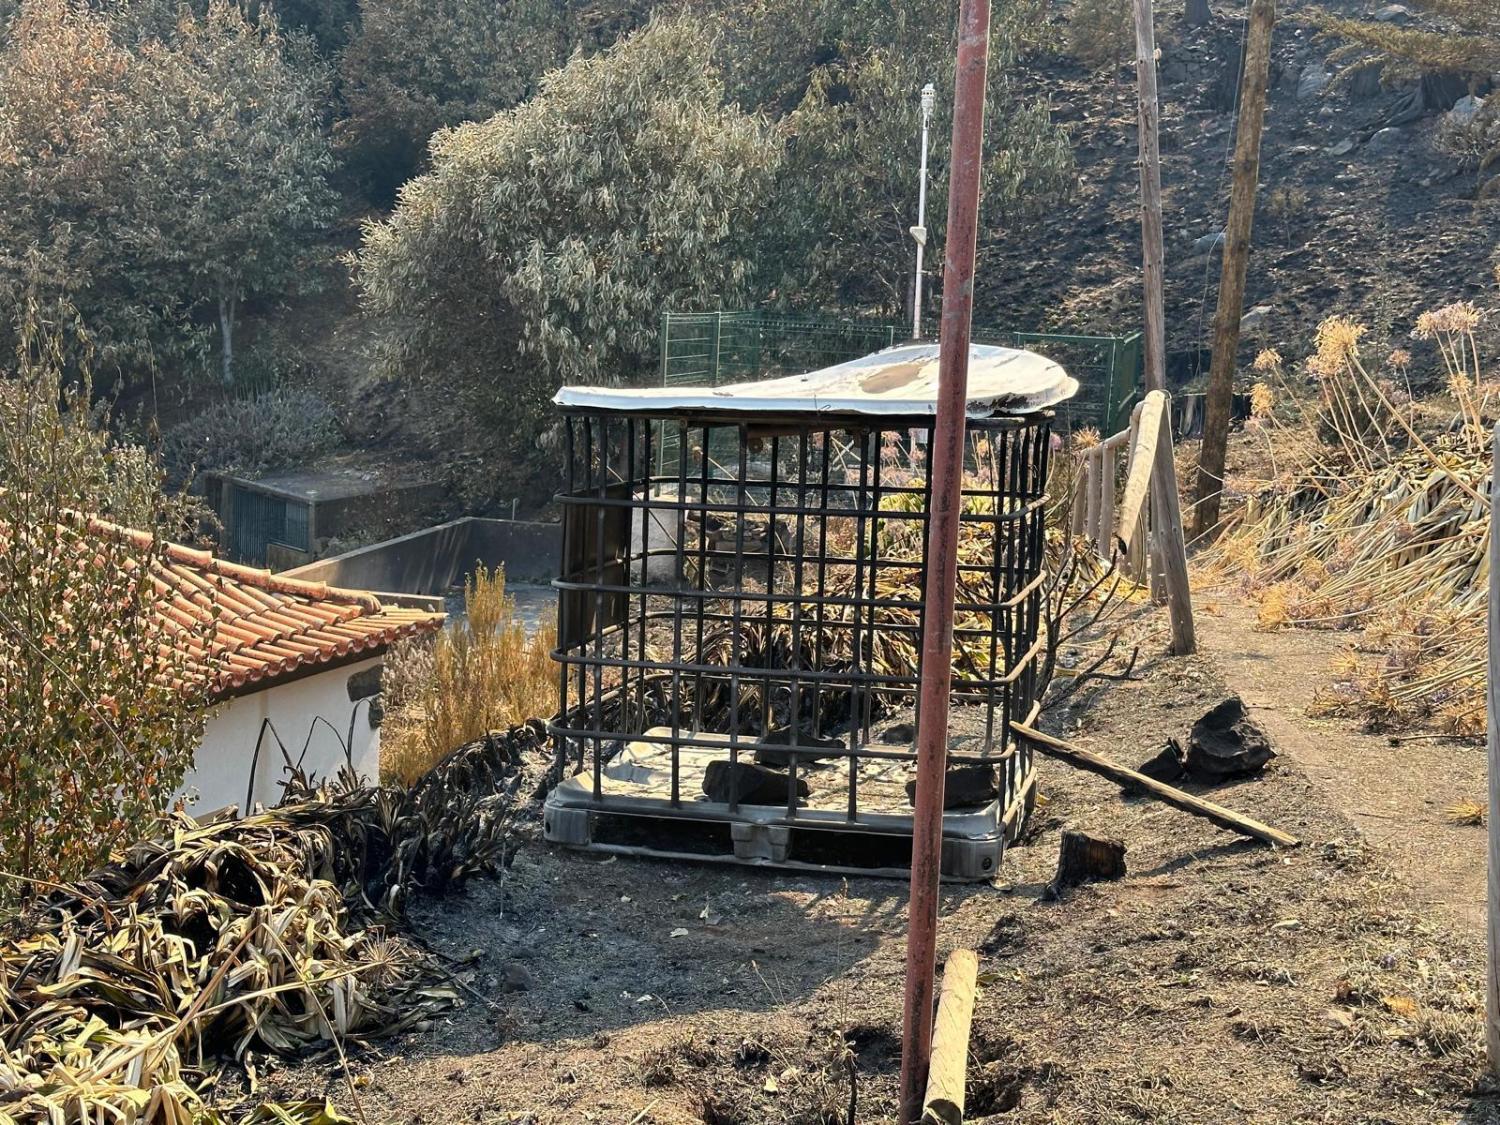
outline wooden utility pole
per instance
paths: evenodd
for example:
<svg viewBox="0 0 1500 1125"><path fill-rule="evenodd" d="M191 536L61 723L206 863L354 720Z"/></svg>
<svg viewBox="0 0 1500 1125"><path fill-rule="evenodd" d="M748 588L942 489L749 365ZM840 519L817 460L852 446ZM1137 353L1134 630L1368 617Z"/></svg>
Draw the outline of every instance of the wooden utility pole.
<svg viewBox="0 0 1500 1125"><path fill-rule="evenodd" d="M1165 397L1164 245L1159 142L1159 113L1152 0L1134 0L1139 100L1139 154L1142 212L1143 275L1145 341L1145 380L1148 394L1159 391ZM1148 434L1165 434L1165 440L1156 439L1150 481L1153 531L1152 546L1157 568L1165 575L1162 589L1170 608L1174 653L1188 656L1197 648L1180 519L1180 505L1170 430L1170 409L1164 402L1160 422Z"/></svg>
<svg viewBox="0 0 1500 1125"><path fill-rule="evenodd" d="M1134 0L1138 94L1139 167L1141 189L1145 344L1144 367L1146 390L1165 390L1164 245L1159 138L1159 107L1152 0Z"/></svg>
<svg viewBox="0 0 1500 1125"><path fill-rule="evenodd" d="M1488 951L1486 1036L1489 1071L1500 1078L1500 683L1496 682L1500 674L1500 537L1494 517L1495 498L1500 492L1496 475L1500 473L1500 424L1494 434L1490 496L1491 524L1489 550L1487 701L1487 732L1489 801L1487 817L1488 833L1487 917Z"/></svg>
<svg viewBox="0 0 1500 1125"><path fill-rule="evenodd" d="M1270 50L1275 17L1275 0L1252 0L1241 90L1233 171L1234 175L1212 349L1212 360L1197 484L1194 532L1200 536L1218 524L1234 379L1236 371L1247 267L1259 176L1260 154L1269 77Z"/></svg>

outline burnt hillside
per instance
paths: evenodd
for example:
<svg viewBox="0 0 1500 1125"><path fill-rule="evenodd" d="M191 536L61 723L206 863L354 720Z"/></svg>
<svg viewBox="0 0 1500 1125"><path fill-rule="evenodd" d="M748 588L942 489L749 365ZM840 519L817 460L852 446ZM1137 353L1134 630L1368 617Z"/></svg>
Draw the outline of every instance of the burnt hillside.
<svg viewBox="0 0 1500 1125"><path fill-rule="evenodd" d="M1336 45L1318 40L1307 3L1281 7L1273 45L1273 72L1262 157L1260 193L1245 307L1270 306L1262 327L1247 335L1245 349L1272 344L1298 350L1324 315L1352 312L1371 323L1375 335L1405 336L1419 311L1451 300L1479 297L1493 285L1492 254L1500 229L1500 201L1480 201L1480 173L1435 147L1448 108L1468 90L1443 81L1389 86L1373 67L1342 67L1325 61ZM984 323L1124 331L1138 323L1140 273L1134 59L1097 74L1064 57L1031 58L1013 80L1051 100L1055 118L1071 126L1079 175L1076 195L1036 221L1010 229L990 229L982 252L978 316ZM1234 124L1233 91L1238 69L1244 9L1217 5L1212 26L1186 28L1177 7L1163 13L1158 7L1169 349L1186 351L1209 343L1222 259L1211 243L1227 217ZM1353 14L1374 15L1378 4L1348 5ZM1385 18L1411 18L1387 8Z"/></svg>

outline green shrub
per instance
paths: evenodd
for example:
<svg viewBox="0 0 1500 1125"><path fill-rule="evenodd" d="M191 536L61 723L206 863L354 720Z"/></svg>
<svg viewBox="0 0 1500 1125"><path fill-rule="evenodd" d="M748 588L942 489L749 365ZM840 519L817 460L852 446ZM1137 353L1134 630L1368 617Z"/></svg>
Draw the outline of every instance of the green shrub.
<svg viewBox="0 0 1500 1125"><path fill-rule="evenodd" d="M725 103L723 85L711 61L711 41L698 20L657 21L598 56L576 58L544 79L537 97L489 120L442 132L433 144L433 171L408 183L390 220L368 225L356 269L367 310L382 334L382 353L389 372L452 392L454 385L476 392L516 432L539 417L558 383L618 380L653 365L658 317L663 309L730 305L747 293L756 217L780 151L765 123Z"/></svg>
<svg viewBox="0 0 1500 1125"><path fill-rule="evenodd" d="M342 437L334 409L317 395L304 389L281 387L252 398L226 401L168 429L163 436L163 457L173 474L182 478L194 471L219 470L252 473L297 466L337 446Z"/></svg>
<svg viewBox="0 0 1500 1125"><path fill-rule="evenodd" d="M159 613L150 564L159 544L89 526L89 515L128 521L147 532L180 526L183 514L159 489L162 474L136 449L117 446L92 403L87 366L78 378L63 375L63 353L54 336L39 333L30 314L17 333L19 363L0 372L0 794L0 871L30 879L56 880L82 876L117 846L139 837L164 808L186 772L202 730L207 688L204 669L194 666L184 649L207 644L207 628L172 625ZM0 879L0 903L15 896L18 884Z"/></svg>

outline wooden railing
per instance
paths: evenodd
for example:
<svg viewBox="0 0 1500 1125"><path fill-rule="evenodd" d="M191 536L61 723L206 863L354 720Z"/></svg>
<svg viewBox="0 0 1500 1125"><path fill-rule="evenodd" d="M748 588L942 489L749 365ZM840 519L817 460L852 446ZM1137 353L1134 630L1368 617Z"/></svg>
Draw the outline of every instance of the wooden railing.
<svg viewBox="0 0 1500 1125"><path fill-rule="evenodd" d="M1134 581L1151 587L1153 600L1168 603L1172 618L1175 651L1182 654L1194 651L1191 597L1188 582L1185 539L1177 490L1170 422L1170 400L1164 391L1152 391L1133 410L1129 427L1080 452L1072 500L1071 533L1092 543L1102 559L1116 564ZM1123 480L1119 469L1122 456L1125 460Z"/></svg>

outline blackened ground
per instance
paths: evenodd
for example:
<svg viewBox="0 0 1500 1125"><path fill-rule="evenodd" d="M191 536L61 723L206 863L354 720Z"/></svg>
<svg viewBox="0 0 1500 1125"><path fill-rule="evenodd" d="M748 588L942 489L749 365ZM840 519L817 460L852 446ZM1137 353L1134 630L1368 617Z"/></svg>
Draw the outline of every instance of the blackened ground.
<svg viewBox="0 0 1500 1125"><path fill-rule="evenodd" d="M1265 345L1304 355L1318 321L1336 312L1356 316L1371 325L1370 355L1408 335L1418 312L1459 299L1489 300L1499 200L1478 201L1481 174L1436 150L1440 112L1382 133L1409 91L1332 65L1328 86L1314 96L1297 96L1304 71L1324 67L1337 42L1319 41L1311 16L1326 10L1368 18L1380 4L1349 0L1280 3L1273 39L1273 78L1263 143L1259 199L1244 307L1269 306L1273 312L1244 341L1247 357ZM988 214L976 298L976 322L988 325L1120 332L1140 324L1140 248L1134 55L1099 73L1065 59L1039 54L1003 77L1027 95L1049 98L1055 119L1071 130L1078 168L1077 191L1033 221L1012 221ZM1213 24L1193 29L1181 23L1182 5L1157 5L1169 349L1184 353L1210 344L1221 264L1220 253L1199 248L1226 224L1235 114L1220 92L1237 72L1245 5L1216 5Z"/></svg>
<svg viewBox="0 0 1500 1125"><path fill-rule="evenodd" d="M941 945L979 949L985 981L976 1012L970 1079L970 1120L1004 1122L1426 1122L1500 1120L1480 1084L1483 932L1414 897L1424 872L1369 841L1287 751L1258 778L1219 787L1214 798L1302 837L1303 847L1282 852L1250 844L1159 804L1124 797L1105 781L1044 760L1041 807L1026 845L1011 849L995 886L949 887L944 896ZM569 854L530 842L502 882L476 883L461 897L416 906L416 933L451 960L470 1003L431 1032L351 1050L353 1077L369 1122L753 1124L845 1121L852 1094L857 1122L892 1121L899 1053L906 887L897 882ZM1165 658L1162 624L1152 618L1141 641L1149 658L1138 681L1107 686L1051 720L1053 730L1127 762L1142 761L1231 690L1211 658ZM1044 898L1063 823L1125 840L1129 872L1124 881L1080 887L1053 903ZM326 1091L346 1112L353 1109L336 1061L323 1057L263 1074L262 1087L286 1096ZM1484 847L1478 828L1465 846Z"/></svg>

